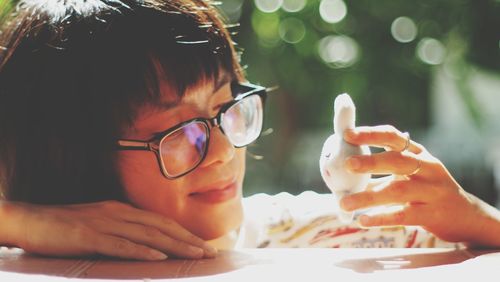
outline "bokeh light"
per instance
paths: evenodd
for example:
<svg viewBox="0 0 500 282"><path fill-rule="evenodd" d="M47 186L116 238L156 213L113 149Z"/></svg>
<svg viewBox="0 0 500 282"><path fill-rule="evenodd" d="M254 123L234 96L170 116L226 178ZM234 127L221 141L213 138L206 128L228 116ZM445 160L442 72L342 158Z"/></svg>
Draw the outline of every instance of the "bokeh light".
<svg viewBox="0 0 500 282"><path fill-rule="evenodd" d="M343 68L348 67L352 65L358 60L359 56L359 49L358 45L355 40L347 36L338 36L330 35L321 39L318 46L318 51L320 56L325 63L332 67L337 68Z"/></svg>
<svg viewBox="0 0 500 282"><path fill-rule="evenodd" d="M255 4L258 9L263 12L268 13L272 13L277 11L282 6L283 2L283 0L255 0Z"/></svg>
<svg viewBox="0 0 500 282"><path fill-rule="evenodd" d="M329 23L337 23L344 19L347 13L347 7L345 3L341 0L322 0L319 9L321 18L325 21Z"/></svg>
<svg viewBox="0 0 500 282"><path fill-rule="evenodd" d="M402 43L407 43L412 41L416 38L417 34L417 27L413 20L407 17L398 17L392 22L391 29L391 33L395 40Z"/></svg>
<svg viewBox="0 0 500 282"><path fill-rule="evenodd" d="M282 7L282 9L286 11L287 12L298 12L302 10L305 6L306 4L306 0L283 0Z"/></svg>
<svg viewBox="0 0 500 282"><path fill-rule="evenodd" d="M280 22L279 29L279 34L281 39L285 42L294 44L299 42L305 37L306 29L304 23L300 20L296 18L288 18Z"/></svg>
<svg viewBox="0 0 500 282"><path fill-rule="evenodd" d="M417 57L425 63L432 65L437 65L442 64L446 56L446 49L443 44L439 41L433 38L424 38L417 44Z"/></svg>

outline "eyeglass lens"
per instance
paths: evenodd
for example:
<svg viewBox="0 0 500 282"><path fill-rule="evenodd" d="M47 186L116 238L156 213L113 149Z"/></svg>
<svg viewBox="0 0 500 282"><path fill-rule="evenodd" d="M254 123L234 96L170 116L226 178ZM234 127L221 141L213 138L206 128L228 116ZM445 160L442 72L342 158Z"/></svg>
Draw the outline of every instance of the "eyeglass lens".
<svg viewBox="0 0 500 282"><path fill-rule="evenodd" d="M221 125L226 135L234 146L239 147L245 146L257 139L261 131L263 118L262 101L259 95L252 95L243 99L228 109L222 118Z"/></svg>
<svg viewBox="0 0 500 282"><path fill-rule="evenodd" d="M209 129L205 123L201 121L194 121L176 130L163 138L160 143L160 150L163 168L169 176L175 177L185 173L196 167L202 160L208 148L208 133ZM236 147L243 147L256 140L260 134L262 129L263 117L263 109L262 100L259 95L251 95L239 101L226 110L222 116L221 125L222 129L231 143Z"/></svg>
<svg viewBox="0 0 500 282"><path fill-rule="evenodd" d="M163 166L166 172L173 177L181 174L196 166L202 158L207 146L207 134L208 128L203 122L192 122L182 127L163 138L160 144L160 152Z"/></svg>

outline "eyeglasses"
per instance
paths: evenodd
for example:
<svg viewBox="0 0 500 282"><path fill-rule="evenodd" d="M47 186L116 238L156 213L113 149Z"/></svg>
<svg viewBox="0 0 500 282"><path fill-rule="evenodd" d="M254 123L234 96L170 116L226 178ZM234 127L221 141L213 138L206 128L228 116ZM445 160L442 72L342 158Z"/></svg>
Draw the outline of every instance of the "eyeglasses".
<svg viewBox="0 0 500 282"><path fill-rule="evenodd" d="M263 122L263 109L267 94L265 87L246 83L231 83L231 89L234 100L224 105L214 118L194 118L181 123L158 134L153 138L147 141L124 139L118 140L118 150L141 150L154 152L156 156L163 175L170 180L181 177L192 171L202 163L207 154L210 138L210 129L217 125L235 148L244 147L255 141L261 134Z"/></svg>

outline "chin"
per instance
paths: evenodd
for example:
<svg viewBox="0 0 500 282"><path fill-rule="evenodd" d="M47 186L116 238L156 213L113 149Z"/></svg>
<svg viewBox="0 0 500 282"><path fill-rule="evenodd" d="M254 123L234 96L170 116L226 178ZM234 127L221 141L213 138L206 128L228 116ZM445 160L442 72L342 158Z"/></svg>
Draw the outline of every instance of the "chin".
<svg viewBox="0 0 500 282"><path fill-rule="evenodd" d="M204 219L202 224L198 224L197 226L193 226L192 232L196 235L205 240L211 240L216 239L228 234L233 231L237 229L241 226L243 219L243 211L240 203L237 207L233 206L229 209L224 209L226 210L223 215Z"/></svg>

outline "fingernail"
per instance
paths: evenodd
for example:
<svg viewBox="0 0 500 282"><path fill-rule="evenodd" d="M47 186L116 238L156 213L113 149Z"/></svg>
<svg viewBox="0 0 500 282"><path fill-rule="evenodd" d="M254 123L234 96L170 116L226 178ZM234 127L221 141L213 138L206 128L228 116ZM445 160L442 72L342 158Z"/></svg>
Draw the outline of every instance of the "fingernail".
<svg viewBox="0 0 500 282"><path fill-rule="evenodd" d="M359 219L361 224L361 225L366 226L368 226L370 221L370 217L366 215L361 215Z"/></svg>
<svg viewBox="0 0 500 282"><path fill-rule="evenodd" d="M361 168L361 163L359 159L355 157L349 157L345 162L348 168L350 168L352 170L356 170L360 168Z"/></svg>
<svg viewBox="0 0 500 282"><path fill-rule="evenodd" d="M346 129L344 132L344 136L353 139L351 138L355 138L357 134L357 131L354 129Z"/></svg>
<svg viewBox="0 0 500 282"><path fill-rule="evenodd" d="M204 254L205 253L203 249L202 248L190 246L189 248L189 252L191 253L193 257L202 257Z"/></svg>
<svg viewBox="0 0 500 282"><path fill-rule="evenodd" d="M370 228L369 226L366 226L362 224L360 218L363 216L361 215L357 217L356 216L355 223L359 228L364 229L366 230Z"/></svg>
<svg viewBox="0 0 500 282"><path fill-rule="evenodd" d="M208 257L215 257L217 255L218 251L216 248L207 243L206 242L203 246L205 252L205 256Z"/></svg>
<svg viewBox="0 0 500 282"><path fill-rule="evenodd" d="M353 204L351 199L347 196L344 196L340 201L340 206L343 210L347 211L351 211L352 205Z"/></svg>
<svg viewBox="0 0 500 282"><path fill-rule="evenodd" d="M149 257L154 260L164 260L168 258L169 257L165 254L159 251L155 250L150 250L149 253Z"/></svg>

